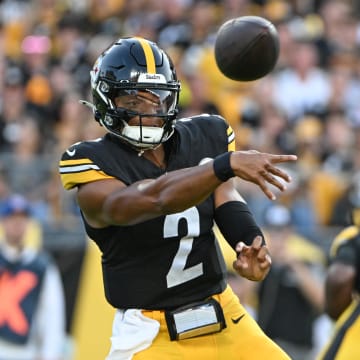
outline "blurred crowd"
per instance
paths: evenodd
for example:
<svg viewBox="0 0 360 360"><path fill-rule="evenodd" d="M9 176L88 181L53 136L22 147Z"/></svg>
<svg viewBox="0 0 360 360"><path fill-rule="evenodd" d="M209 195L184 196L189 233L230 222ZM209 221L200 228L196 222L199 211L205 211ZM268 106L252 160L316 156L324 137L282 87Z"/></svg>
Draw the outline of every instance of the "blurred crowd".
<svg viewBox="0 0 360 360"><path fill-rule="evenodd" d="M21 194L29 201L33 217L42 229L65 235L79 226L79 214L72 193L62 190L57 169L60 154L74 142L100 137L105 132L93 119L93 114L79 103L80 98L91 101L89 72L98 54L119 36L137 35L156 41L168 52L175 64L182 87L180 102L180 117L203 113L220 113L235 130L238 148L278 153L294 153L300 158L294 167L287 169L294 177L285 194L279 194L277 202L288 209L292 230L325 252L332 239L333 228L348 224L347 211L350 206L360 206L360 3L355 0L114 0L2 0L0 4L0 211L11 193ZM226 20L243 15L263 16L274 23L280 36L280 56L274 71L262 79L252 82L236 82L225 78L217 69L213 54L213 48L217 30ZM260 224L267 225L266 214L272 205L254 185L238 182L238 189L249 204ZM62 236L58 243L54 237L44 239L44 243L50 242L54 248L71 237Z"/></svg>
<svg viewBox="0 0 360 360"><path fill-rule="evenodd" d="M62 195L57 176L57 161L61 151L76 141L99 137L104 132L92 118L91 111L82 108L79 99L90 99L89 72L97 56L112 40L125 35L139 35L156 41L165 48L175 62L182 85L179 115L184 117L203 112L222 114L236 131L238 147L242 149L254 148L261 151L295 153L301 158L293 169L295 182L287 199L280 199L293 208L294 219L307 235L313 235L314 226L341 225L347 220L334 212L341 197L351 196L354 177L360 171L360 78L360 63L358 54L360 45L359 6L356 1L325 0L321 1L239 0L210 1L174 0L152 1L148 0L116 1L4 0L0 4L0 201L10 192L22 193L31 201L35 216L44 224L55 224L79 216L71 195ZM226 79L217 69L213 55L213 45L219 26L228 19L243 15L257 15L266 17L276 25L280 37L281 51L277 66L271 74L258 81L241 83ZM238 184L260 217L266 200L255 192Z"/></svg>

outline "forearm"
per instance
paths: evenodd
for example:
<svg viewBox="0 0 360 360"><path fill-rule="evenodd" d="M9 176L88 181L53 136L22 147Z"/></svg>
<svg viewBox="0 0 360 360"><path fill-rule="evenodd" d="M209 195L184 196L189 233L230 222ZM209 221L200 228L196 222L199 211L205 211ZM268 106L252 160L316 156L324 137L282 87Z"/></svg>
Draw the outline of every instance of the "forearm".
<svg viewBox="0 0 360 360"><path fill-rule="evenodd" d="M222 183L214 174L212 162L211 163L195 167L170 172L147 184L148 185L137 187L143 195L153 197L156 208L161 214L173 213L181 211L200 203L213 193L216 188Z"/></svg>
<svg viewBox="0 0 360 360"><path fill-rule="evenodd" d="M263 240L263 245L265 245L265 241L264 236L256 221L246 203L239 201L229 201L219 206L215 211L215 220L222 234L229 244L235 249L237 244L241 241L250 246L256 236L261 236Z"/></svg>
<svg viewBox="0 0 360 360"><path fill-rule="evenodd" d="M153 180L140 182L114 192L107 198L104 204L103 209L109 222L116 224L123 224L130 225L151 219L166 214L179 212L196 205L205 200L222 182L216 176L213 169L213 163L210 162L203 165L169 172Z"/></svg>

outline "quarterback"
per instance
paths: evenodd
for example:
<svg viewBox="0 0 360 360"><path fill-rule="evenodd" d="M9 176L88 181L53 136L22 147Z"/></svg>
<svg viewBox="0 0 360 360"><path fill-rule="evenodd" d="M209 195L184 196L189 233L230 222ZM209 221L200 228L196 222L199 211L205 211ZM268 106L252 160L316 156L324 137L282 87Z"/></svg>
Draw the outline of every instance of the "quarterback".
<svg viewBox="0 0 360 360"><path fill-rule="evenodd" d="M202 115L177 120L177 109L180 86L171 59L157 44L142 38L132 37L117 40L99 56L91 72L92 103L84 101L92 110L96 121L108 131L101 139L76 143L64 152L60 162L60 172L64 189L76 189L77 199L87 234L101 249L103 278L106 299L117 311L114 319L111 346L107 360L178 359L227 359L290 359L287 355L265 335L240 303L226 282L226 268L213 231L214 221L238 255L234 260L234 267L240 276L260 282L270 270L271 259L262 233L246 204L233 185L232 178L239 177L256 185L271 199L275 198L271 185L285 191L284 181L292 180L277 164L296 160L296 155L278 155L247 151L235 151L234 133L223 118L217 115Z"/></svg>

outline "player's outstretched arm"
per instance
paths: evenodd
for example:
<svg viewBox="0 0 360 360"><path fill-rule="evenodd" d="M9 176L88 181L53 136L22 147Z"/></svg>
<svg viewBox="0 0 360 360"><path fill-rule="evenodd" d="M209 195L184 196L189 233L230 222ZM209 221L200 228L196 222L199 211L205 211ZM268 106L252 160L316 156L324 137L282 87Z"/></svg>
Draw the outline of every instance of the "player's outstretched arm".
<svg viewBox="0 0 360 360"><path fill-rule="evenodd" d="M127 186L115 179L98 181L81 185L78 192L78 202L87 220L95 227L102 227L112 224L129 225L145 221L166 214L180 212L205 200L218 186L231 177L237 176L258 185L270 199L276 198L268 185L272 185L284 192L285 186L281 178L287 182L291 181L289 175L277 167L277 164L297 160L296 155L277 155L262 153L255 151L238 151L223 155L202 165L169 172L153 180L146 180Z"/></svg>

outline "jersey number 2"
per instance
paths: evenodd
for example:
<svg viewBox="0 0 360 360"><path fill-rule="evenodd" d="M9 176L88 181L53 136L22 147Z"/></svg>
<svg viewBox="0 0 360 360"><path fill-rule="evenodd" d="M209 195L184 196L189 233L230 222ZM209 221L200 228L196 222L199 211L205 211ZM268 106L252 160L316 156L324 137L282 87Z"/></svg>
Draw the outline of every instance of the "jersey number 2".
<svg viewBox="0 0 360 360"><path fill-rule="evenodd" d="M174 237L178 236L178 224L181 219L186 219L188 231L186 235L180 239L179 247L171 266L167 274L167 286L168 288L179 285L202 275L203 273L203 264L201 263L185 269L187 259L192 249L194 238L200 235L200 218L199 213L196 207L192 207L180 213L171 214L166 216L164 224L164 238Z"/></svg>

